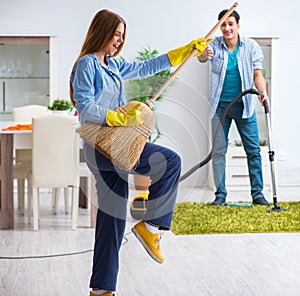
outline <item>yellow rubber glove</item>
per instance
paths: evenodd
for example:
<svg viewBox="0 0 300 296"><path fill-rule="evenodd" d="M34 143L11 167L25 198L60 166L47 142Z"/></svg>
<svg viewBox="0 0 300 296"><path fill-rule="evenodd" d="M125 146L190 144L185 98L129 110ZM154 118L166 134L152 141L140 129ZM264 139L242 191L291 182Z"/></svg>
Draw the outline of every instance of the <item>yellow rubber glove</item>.
<svg viewBox="0 0 300 296"><path fill-rule="evenodd" d="M173 67L174 67L180 64L191 54L194 49L196 49L199 51L194 55L197 56L201 55L206 47L213 39L210 39L205 42L204 43L205 38L198 38L198 39L191 41L189 44L179 48L167 52L168 57Z"/></svg>
<svg viewBox="0 0 300 296"><path fill-rule="evenodd" d="M143 124L144 120L142 118L142 114L138 109L141 107L142 103L138 104L134 107L128 110L126 114L111 110L107 110L106 115L106 122L108 126L134 126L138 125Z"/></svg>

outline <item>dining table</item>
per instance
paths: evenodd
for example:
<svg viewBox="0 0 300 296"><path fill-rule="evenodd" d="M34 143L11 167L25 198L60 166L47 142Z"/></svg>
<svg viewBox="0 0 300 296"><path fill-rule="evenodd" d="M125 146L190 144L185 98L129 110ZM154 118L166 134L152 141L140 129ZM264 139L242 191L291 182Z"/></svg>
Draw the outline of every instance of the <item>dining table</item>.
<svg viewBox="0 0 300 296"><path fill-rule="evenodd" d="M2 130L8 127L14 126L18 124L23 124L23 123L12 121L0 121L0 143L1 181L1 229L3 230L14 229L14 192L13 188L14 184L13 173L14 149L32 149L32 130Z"/></svg>
<svg viewBox="0 0 300 296"><path fill-rule="evenodd" d="M14 179L13 175L14 157L14 150L19 149L32 149L32 130L28 129L12 130L14 129L4 130L4 129L18 125L24 125L29 123L10 121L0 121L0 152L1 174L1 230L5 230L14 229ZM87 199L84 193L84 190L80 190L79 201L79 206L87 209ZM95 227L96 211L95 207L91 205L91 227ZM80 178L80 188L85 188L84 178ZM91 196L96 195L95 190L92 189L95 185L93 180L92 185Z"/></svg>

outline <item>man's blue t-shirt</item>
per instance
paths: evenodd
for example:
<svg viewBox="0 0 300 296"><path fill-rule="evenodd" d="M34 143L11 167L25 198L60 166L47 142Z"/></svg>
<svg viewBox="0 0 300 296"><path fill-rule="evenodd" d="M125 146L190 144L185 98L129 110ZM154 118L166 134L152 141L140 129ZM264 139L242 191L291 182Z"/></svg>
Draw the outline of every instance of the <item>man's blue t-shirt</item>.
<svg viewBox="0 0 300 296"><path fill-rule="evenodd" d="M239 42L238 44L233 52L228 51L228 63L227 65L225 78L222 91L221 94L220 101L230 102L238 95L242 92L241 81L241 79L238 67L237 60L237 55L239 47Z"/></svg>

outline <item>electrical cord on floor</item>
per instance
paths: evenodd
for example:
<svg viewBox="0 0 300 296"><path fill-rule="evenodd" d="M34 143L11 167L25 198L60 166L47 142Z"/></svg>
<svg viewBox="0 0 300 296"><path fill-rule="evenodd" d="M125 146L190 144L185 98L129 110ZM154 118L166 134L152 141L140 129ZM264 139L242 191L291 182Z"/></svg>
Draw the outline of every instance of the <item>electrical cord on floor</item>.
<svg viewBox="0 0 300 296"><path fill-rule="evenodd" d="M57 254L43 255L25 256L0 256L0 260L14 260L33 259L40 259L49 258L60 257L78 255L92 252L95 250L93 249L89 249L85 250L76 252L64 253ZM128 240L127 236L132 233L130 232L124 234L124 242L121 244L124 245L128 242Z"/></svg>
<svg viewBox="0 0 300 296"><path fill-rule="evenodd" d="M206 164L211 160L214 149L215 144L221 125L225 118L230 108L242 97L247 94L255 94L262 97L264 96L260 92L255 89L248 89L239 94L238 96L233 99L233 101L228 104L224 111L216 129L211 150L208 156L202 161L198 164L193 167L183 175L180 177L180 181L183 181L197 170ZM83 254L95 251L92 249L88 249L86 250L69 253L56 254L36 256L0 256L0 259L37 259L48 258L68 256ZM127 232L129 233L124 234L124 241L122 245L126 244L128 241L127 236L132 233L131 232Z"/></svg>
<svg viewBox="0 0 300 296"><path fill-rule="evenodd" d="M37 259L48 258L59 257L75 255L81 254L88 253L93 251L93 249L89 249L85 250L76 252L66 253L56 254L44 255L26 256L0 256L0 259Z"/></svg>

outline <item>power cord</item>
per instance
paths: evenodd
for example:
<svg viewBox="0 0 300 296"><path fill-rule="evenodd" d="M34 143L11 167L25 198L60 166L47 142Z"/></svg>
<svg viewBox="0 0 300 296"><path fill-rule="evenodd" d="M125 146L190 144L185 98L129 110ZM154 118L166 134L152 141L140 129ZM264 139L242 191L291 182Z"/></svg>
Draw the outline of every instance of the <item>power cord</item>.
<svg viewBox="0 0 300 296"><path fill-rule="evenodd" d="M188 177L192 174L197 170L206 164L211 160L215 145L216 139L217 136L221 127L221 125L230 108L242 97L247 94L255 94L260 96L262 97L264 96L260 92L255 89L248 89L239 94L238 96L234 98L232 102L228 105L224 111L219 123L218 124L215 135L214 136L212 147L210 152L208 156L202 161L198 164L193 167L183 175L181 176L179 181L182 181ZM17 260L26 259L37 259L48 258L68 256L83 254L95 251L92 249L88 249L86 250L69 253L56 254L36 256L0 256L0 259L12 259L14 260L19 259ZM129 233L124 234L124 240L125 240L122 244L122 245L127 244L128 240L127 236L132 233L131 232L127 232Z"/></svg>
<svg viewBox="0 0 300 296"><path fill-rule="evenodd" d="M58 257L68 256L82 254L86 253L91 252L94 250L92 249L87 249L89 250L85 250L76 252L66 253L56 254L44 255L26 256L0 256L0 259L35 259L49 258Z"/></svg>
<svg viewBox="0 0 300 296"><path fill-rule="evenodd" d="M49 258L60 257L78 255L87 253L95 251L93 250L95 249L89 249L85 250L76 252L66 253L56 254L44 255L26 256L0 256L0 260L15 260L34 259L40 259ZM124 242L121 244L124 245L128 242L128 240L127 236L132 233L130 232L124 234Z"/></svg>

